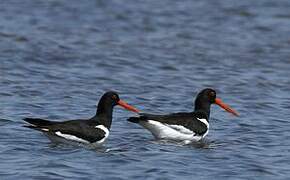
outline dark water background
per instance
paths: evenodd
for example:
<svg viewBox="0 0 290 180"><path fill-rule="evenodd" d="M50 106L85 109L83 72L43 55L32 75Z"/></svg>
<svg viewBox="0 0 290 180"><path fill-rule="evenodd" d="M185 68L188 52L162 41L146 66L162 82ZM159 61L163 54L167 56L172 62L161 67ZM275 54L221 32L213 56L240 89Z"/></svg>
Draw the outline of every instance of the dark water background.
<svg viewBox="0 0 290 180"><path fill-rule="evenodd" d="M0 5L0 174L0 179L169 179L289 179L290 173L290 0L245 0L241 1L229 0L218 1L214 0L157 1L89 0L49 0L45 1L23 0L1 0ZM40 117L56 120L86 118L94 115L96 102L105 91L113 89L118 91L123 99L146 112L163 113L192 110L192 101L197 92L206 87L214 87L222 99L240 112L241 116L237 119L213 105L210 123L211 129L205 141L197 146L182 146L154 141L151 135L137 125L126 122L126 118L133 114L119 108L115 109L111 134L105 146L99 150L90 150L85 148L54 144L41 134L23 127L22 117Z"/></svg>

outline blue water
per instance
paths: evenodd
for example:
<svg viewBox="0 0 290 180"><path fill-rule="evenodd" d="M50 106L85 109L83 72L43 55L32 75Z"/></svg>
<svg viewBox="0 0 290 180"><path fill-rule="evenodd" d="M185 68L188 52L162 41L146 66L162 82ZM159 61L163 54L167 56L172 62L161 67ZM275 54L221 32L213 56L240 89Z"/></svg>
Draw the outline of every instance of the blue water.
<svg viewBox="0 0 290 180"><path fill-rule="evenodd" d="M231 1L193 0L178 1L172 0L161 1L83 0L65 0L33 1L3 0L0 7L0 179L173 179L288 179L290 175L290 85L290 33L290 0ZM111 133L105 145L100 149L91 149L66 145L58 145L51 142L41 133L22 127L24 117L40 117L58 121L66 119L93 117L98 99L106 90L117 90L121 98L145 112L156 113L166 113L192 110L193 99L199 91L206 87L211 87L217 90L218 96L240 113L241 117L235 118L214 105L211 110L210 131L204 142L188 146L155 141L149 133L136 124L131 124L125 119L133 114L120 108L115 108Z"/></svg>

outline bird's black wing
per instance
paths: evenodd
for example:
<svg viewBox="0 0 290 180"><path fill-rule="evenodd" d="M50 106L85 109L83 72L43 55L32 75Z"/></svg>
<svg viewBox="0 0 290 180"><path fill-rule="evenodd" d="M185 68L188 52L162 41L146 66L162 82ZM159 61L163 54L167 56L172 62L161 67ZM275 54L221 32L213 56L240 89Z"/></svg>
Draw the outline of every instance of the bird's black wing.
<svg viewBox="0 0 290 180"><path fill-rule="evenodd" d="M97 124L91 124L94 123L88 120L72 120L61 122L55 122L42 119L34 118L26 118L23 120L27 122L32 125L26 126L27 127L35 129L52 133L60 132L62 134L76 136L74 137L80 138L87 141L91 143L98 141L104 138L106 134L106 132L99 128L96 128Z"/></svg>

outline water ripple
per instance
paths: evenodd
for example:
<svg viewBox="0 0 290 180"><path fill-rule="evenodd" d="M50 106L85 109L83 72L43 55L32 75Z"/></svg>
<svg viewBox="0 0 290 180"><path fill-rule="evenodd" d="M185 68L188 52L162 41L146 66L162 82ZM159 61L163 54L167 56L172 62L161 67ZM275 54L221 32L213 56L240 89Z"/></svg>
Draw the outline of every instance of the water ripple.
<svg viewBox="0 0 290 180"><path fill-rule="evenodd" d="M12 0L1 2L0 13L0 140L0 176L4 179L94 179L98 178L113 179L190 179L194 178L199 179L287 179L289 175L289 124L289 57L290 49L289 26L289 0L276 1L241 1L237 2L200 0L142 2L137 1L126 3L119 1L93 1L81 2L76 0L66 1L51 0L38 3L29 0L22 4ZM199 90L206 87L216 88L219 97L239 111L241 115L238 119L230 116L216 106L211 107L210 132L204 141L187 145L174 142L154 140L151 134L135 124L125 121L131 114L118 108L115 109L112 130L106 144L100 148L93 148L52 143L41 133L23 127L22 117L41 117L59 121L64 119L85 118L93 116L96 110L96 103L105 90L118 90L122 98L145 112L164 113L193 110L193 99Z"/></svg>

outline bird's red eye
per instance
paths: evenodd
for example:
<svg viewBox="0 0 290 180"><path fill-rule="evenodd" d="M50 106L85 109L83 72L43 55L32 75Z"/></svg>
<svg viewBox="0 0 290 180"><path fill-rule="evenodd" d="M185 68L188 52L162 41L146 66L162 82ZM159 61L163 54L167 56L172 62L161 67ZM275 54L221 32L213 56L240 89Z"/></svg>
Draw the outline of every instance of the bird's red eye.
<svg viewBox="0 0 290 180"><path fill-rule="evenodd" d="M215 97L216 96L215 92L212 91L208 94L212 97Z"/></svg>
<svg viewBox="0 0 290 180"><path fill-rule="evenodd" d="M119 98L115 95L114 95L111 97L115 100L117 100Z"/></svg>

